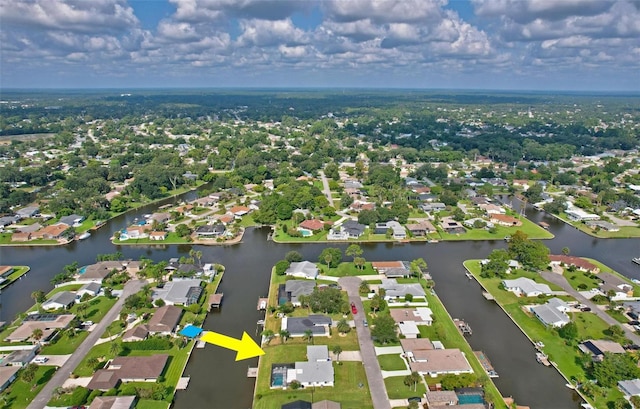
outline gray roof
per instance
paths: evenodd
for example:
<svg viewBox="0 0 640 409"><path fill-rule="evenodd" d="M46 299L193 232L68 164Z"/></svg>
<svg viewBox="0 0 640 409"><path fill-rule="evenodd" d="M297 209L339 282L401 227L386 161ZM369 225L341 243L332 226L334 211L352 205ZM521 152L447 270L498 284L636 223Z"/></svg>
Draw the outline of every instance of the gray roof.
<svg viewBox="0 0 640 409"><path fill-rule="evenodd" d="M297 401L290 402L282 405L280 409L312 409L312 405L310 402L301 400L297 400Z"/></svg>
<svg viewBox="0 0 640 409"><path fill-rule="evenodd" d="M291 293L291 301L295 302L300 295L310 295L313 291L316 285L315 281L303 280L288 280L285 284L285 290L287 293Z"/></svg>
<svg viewBox="0 0 640 409"><path fill-rule="evenodd" d="M635 378L637 379L619 381L618 386L632 396L640 395L640 379Z"/></svg>
<svg viewBox="0 0 640 409"><path fill-rule="evenodd" d="M383 279L381 286L385 291L387 297L403 297L407 294L410 294L414 296L425 296L425 292L421 285L417 283L401 284L397 283L395 279Z"/></svg>
<svg viewBox="0 0 640 409"><path fill-rule="evenodd" d="M76 294L68 291L62 291L54 295L48 300L43 303L43 307L46 308L46 305L53 303L57 303L66 306L75 302L76 298Z"/></svg>
<svg viewBox="0 0 640 409"><path fill-rule="evenodd" d="M15 363L17 364L24 365L28 364L31 359L33 358L34 354L34 349L36 348L35 345L32 349L24 350L17 350L12 352L8 355L2 360L2 365L7 365Z"/></svg>
<svg viewBox="0 0 640 409"><path fill-rule="evenodd" d="M72 227L74 223L79 222L84 219L84 216L82 216L75 214L73 214L68 216L64 216L60 218L59 222L62 223L66 224Z"/></svg>
<svg viewBox="0 0 640 409"><path fill-rule="evenodd" d="M565 324L570 323L570 318L564 313L555 308L552 307L547 304L536 306L531 308L531 311L535 313L544 324L548 325L552 325L558 322Z"/></svg>
<svg viewBox="0 0 640 409"><path fill-rule="evenodd" d="M160 298L169 303L174 304L187 304L189 292L191 288L196 287L200 288L201 280L197 279L189 279L187 280L176 280L167 282L163 289L155 289L152 296L154 300Z"/></svg>
<svg viewBox="0 0 640 409"><path fill-rule="evenodd" d="M29 217L35 214L39 211L39 206L29 206L24 208L23 208L16 211L16 215L23 217Z"/></svg>
<svg viewBox="0 0 640 409"><path fill-rule="evenodd" d="M296 362L295 367L296 373L295 378L301 383L334 383L334 370L331 361L323 361L321 362Z"/></svg>
<svg viewBox="0 0 640 409"><path fill-rule="evenodd" d="M349 235L358 236L364 233L366 226L362 224L361 224L354 220L347 220L342 224L343 230L349 234Z"/></svg>
<svg viewBox="0 0 640 409"><path fill-rule="evenodd" d="M540 292L544 294L550 294L551 292L550 287L545 284L536 283L536 282L528 278L522 277L512 280L503 280L503 284L507 289L512 288L519 288L522 292L526 294L534 292Z"/></svg>
<svg viewBox="0 0 640 409"><path fill-rule="evenodd" d="M78 291L82 291L85 290L98 293L97 292L101 289L101 284L97 282L91 282L82 286Z"/></svg>
<svg viewBox="0 0 640 409"><path fill-rule="evenodd" d="M311 330L314 335L321 335L325 334L325 330L324 325L331 325L331 318L324 315L310 315L307 317L291 317L287 318L287 324L286 328L291 335L303 335L307 330Z"/></svg>
<svg viewBox="0 0 640 409"><path fill-rule="evenodd" d="M289 268L285 272L285 274L290 275L295 275L299 276L303 275L310 278L315 278L318 274L318 269L315 264L308 261L303 261L301 262L292 262Z"/></svg>
<svg viewBox="0 0 640 409"><path fill-rule="evenodd" d="M329 361L329 353L327 345L307 345L307 359L309 362L324 361Z"/></svg>

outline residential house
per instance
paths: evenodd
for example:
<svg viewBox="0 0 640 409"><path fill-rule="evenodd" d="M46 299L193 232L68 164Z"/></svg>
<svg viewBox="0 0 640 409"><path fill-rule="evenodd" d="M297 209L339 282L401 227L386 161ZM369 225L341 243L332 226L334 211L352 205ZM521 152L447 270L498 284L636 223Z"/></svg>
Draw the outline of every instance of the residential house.
<svg viewBox="0 0 640 409"><path fill-rule="evenodd" d="M221 215L217 218L218 222L219 222L226 226L227 225L231 224L235 219L235 217L231 214L223 214L225 215Z"/></svg>
<svg viewBox="0 0 640 409"><path fill-rule="evenodd" d="M290 335L293 337L301 337L305 335L306 331L310 330L313 336L329 336L329 327L331 324L331 318L324 315L316 314L318 315L310 315L306 317L282 317L281 329L289 331Z"/></svg>
<svg viewBox="0 0 640 409"><path fill-rule="evenodd" d="M89 409L134 409L137 398L136 396L96 396L88 408Z"/></svg>
<svg viewBox="0 0 640 409"><path fill-rule="evenodd" d="M295 369L289 372L295 372L293 379L297 380L303 387L311 387L334 386L334 371L332 362L328 361L322 362L295 362Z"/></svg>
<svg viewBox="0 0 640 409"><path fill-rule="evenodd" d="M420 204L420 208L426 212L437 212L446 210L446 206L444 203L438 202L426 202L428 203L424 203Z"/></svg>
<svg viewBox="0 0 640 409"><path fill-rule="evenodd" d="M602 282L599 288L601 292L609 297L613 301L625 300L633 296L633 286L621 278L611 273L602 272L597 276Z"/></svg>
<svg viewBox="0 0 640 409"><path fill-rule="evenodd" d="M44 332L40 342L47 342L56 331L66 329L75 317L75 315L71 314L52 315L50 314L32 314L27 316L19 327L13 331L10 335L5 338L5 341L12 342L24 342L30 339L35 329L40 329Z"/></svg>
<svg viewBox="0 0 640 409"><path fill-rule="evenodd" d="M74 305L78 296L74 293L69 291L63 291L55 294L49 299L42 303L42 308L46 310L67 309Z"/></svg>
<svg viewBox="0 0 640 409"><path fill-rule="evenodd" d="M301 304L299 300L299 296L307 296L311 294L316 286L315 281L303 280L288 280L282 285L284 288L284 297L278 297L281 299L281 303L285 299L290 302L295 306L300 306Z"/></svg>
<svg viewBox="0 0 640 409"><path fill-rule="evenodd" d="M18 218L22 219L29 218L36 216L39 212L40 210L39 206L29 206L24 208L23 208L16 211L15 214Z"/></svg>
<svg viewBox="0 0 640 409"><path fill-rule="evenodd" d="M412 359L414 351L418 351L431 350L435 349L433 343L429 339L425 338L407 339L401 338L400 341L401 346L407 358Z"/></svg>
<svg viewBox="0 0 640 409"><path fill-rule="evenodd" d="M314 231L318 231L323 229L324 228L324 224L325 223L320 220L314 219L310 219L308 220L304 220L304 221L300 223L298 227L304 229Z"/></svg>
<svg viewBox="0 0 640 409"><path fill-rule="evenodd" d="M245 206L235 206L231 208L228 211L236 217L241 217L247 214L251 211L251 209Z"/></svg>
<svg viewBox="0 0 640 409"><path fill-rule="evenodd" d="M32 239L36 239L55 240L60 239L63 235L63 234L69 227L68 225L60 223L55 224L46 226L35 232L31 236Z"/></svg>
<svg viewBox="0 0 640 409"><path fill-rule="evenodd" d="M455 391L447 391L441 390L435 391L427 390L426 395L425 395L428 407L432 408L444 406L449 407L449 406L458 405L459 401Z"/></svg>
<svg viewBox="0 0 640 409"><path fill-rule="evenodd" d="M404 227L400 223L396 221L387 221L389 222L376 223L375 228L375 234L386 234L388 230L391 230L391 234L393 238L399 240L406 239L406 231Z"/></svg>
<svg viewBox="0 0 640 409"><path fill-rule="evenodd" d="M88 283L83 285L80 289L76 291L76 297L78 298L82 298L85 294L89 294L92 298L98 295L101 289L101 284L98 282L90 282Z"/></svg>
<svg viewBox="0 0 640 409"><path fill-rule="evenodd" d="M411 223L406 225L407 230L410 232L413 237L422 237L428 234L437 232L435 228L431 222L425 220L418 223Z"/></svg>
<svg viewBox="0 0 640 409"><path fill-rule="evenodd" d="M626 353L625 349L618 343L614 341L606 340L588 340L579 344L579 348L583 353L590 354L594 361L602 361L606 353L618 354L622 354Z"/></svg>
<svg viewBox="0 0 640 409"><path fill-rule="evenodd" d="M122 342L134 342L146 340L149 335L149 331L147 325L138 325L128 330L123 334L122 338Z"/></svg>
<svg viewBox="0 0 640 409"><path fill-rule="evenodd" d="M213 225L206 225L200 226L196 228L195 232L198 237L202 239L215 238L221 237L226 232L226 227L222 223L218 223Z"/></svg>
<svg viewBox="0 0 640 409"><path fill-rule="evenodd" d="M154 288L152 296L153 300L161 299L168 305L174 305L178 304L188 306L197 303L203 291L200 279L175 279L166 283L165 283L163 288Z"/></svg>
<svg viewBox="0 0 640 409"><path fill-rule="evenodd" d="M389 270L393 270L402 269L406 270L405 264L401 261L375 261L370 263L374 270L380 274L384 274L386 275Z"/></svg>
<svg viewBox="0 0 640 409"><path fill-rule="evenodd" d="M166 305L157 309L147 324L147 328L150 334L154 335L158 334L163 335L170 335L174 333L179 323L183 313L183 309L172 305Z"/></svg>
<svg viewBox="0 0 640 409"><path fill-rule="evenodd" d="M74 214L68 216L64 216L60 218L59 222L68 226L77 227L81 225L81 224L85 219L85 217L80 215Z"/></svg>
<svg viewBox="0 0 640 409"><path fill-rule="evenodd" d="M148 217L146 221L148 225L153 225L154 223L159 224L163 224L168 222L171 218L171 217L170 213L163 212L161 213L154 213L150 216Z"/></svg>
<svg viewBox="0 0 640 409"><path fill-rule="evenodd" d="M593 274L597 274L599 272L599 268L594 264L582 258L573 256L563 255L549 255L550 264L552 267L556 267L564 265L567 266L572 266L576 268L581 271L588 272Z"/></svg>
<svg viewBox="0 0 640 409"><path fill-rule="evenodd" d="M374 210L375 208L375 203L368 202L357 200L356 200L349 206L348 210L350 211L359 212L363 210Z"/></svg>
<svg viewBox="0 0 640 409"><path fill-rule="evenodd" d="M565 313L569 308L565 302L557 298L553 298L546 303L546 304L530 307L530 310L545 326L559 328L569 323L571 318Z"/></svg>
<svg viewBox="0 0 640 409"><path fill-rule="evenodd" d="M130 226L126 228L125 232L121 233L119 239L122 240L138 239L147 238L149 234L148 234L151 230L151 225L133 225L135 226Z"/></svg>
<svg viewBox="0 0 640 409"><path fill-rule="evenodd" d="M295 401L284 404L281 405L281 409L313 409L311 403L307 401L306 401L299 400Z"/></svg>
<svg viewBox="0 0 640 409"><path fill-rule="evenodd" d="M213 206L217 202L214 198L207 196L203 197L193 200L191 203L198 206L204 207L208 207Z"/></svg>
<svg viewBox="0 0 640 409"><path fill-rule="evenodd" d="M492 223L503 226L510 227L518 226L522 226L522 221L514 217L507 215L497 213L495 214L491 214L489 221Z"/></svg>
<svg viewBox="0 0 640 409"><path fill-rule="evenodd" d="M582 221L597 220L601 219L599 215L590 213L583 210L577 207L569 207L565 212L566 216L572 221L578 222Z"/></svg>
<svg viewBox="0 0 640 409"><path fill-rule="evenodd" d="M31 240L32 238L32 233L30 232L16 232L11 234L11 241L14 242L26 242Z"/></svg>
<svg viewBox="0 0 640 409"><path fill-rule="evenodd" d="M34 346L28 349L26 349L13 351L1 360L1 365L6 366L4 365L23 367L28 365L35 357L39 351L39 346Z"/></svg>
<svg viewBox="0 0 640 409"><path fill-rule="evenodd" d="M158 378L163 372L168 360L169 356L165 354L158 354L149 356L119 356L110 361L107 366L103 369L96 371L87 386L89 390L106 390L117 387L122 382L156 382Z"/></svg>
<svg viewBox="0 0 640 409"><path fill-rule="evenodd" d="M620 228L616 225L609 222L598 220L594 220L596 221L586 221L585 224L589 227L593 229L601 229L605 231L612 232L616 232L620 230Z"/></svg>
<svg viewBox="0 0 640 409"><path fill-rule="evenodd" d="M520 297L522 296L527 297L533 297L544 294L545 295L551 295L551 290L549 286L545 284L538 283L528 278L522 277L512 280L503 280L502 284L505 290L510 291Z"/></svg>
<svg viewBox="0 0 640 409"><path fill-rule="evenodd" d="M396 323L407 322L411 321L416 323L416 325L430 325L434 322L432 317L433 313L431 309L426 307L419 307L414 309L404 308L392 308L389 310L391 316Z"/></svg>
<svg viewBox="0 0 640 409"><path fill-rule="evenodd" d="M76 277L76 281L93 281L102 282L103 279L113 272L121 272L128 269L126 262L120 261L103 261L81 268L79 273Z"/></svg>
<svg viewBox="0 0 640 409"><path fill-rule="evenodd" d="M416 297L425 297L425 293L424 290L420 284L416 283L399 284L395 279L382 279L382 284L379 286L385 290L385 297L384 297L386 301L394 300L401 297L404 298L406 294L410 294Z"/></svg>
<svg viewBox="0 0 640 409"><path fill-rule="evenodd" d="M342 231L347 233L348 238L352 239L356 239L360 237L364 234L366 227L365 225L361 224L354 220L348 220L343 222L341 226Z"/></svg>
<svg viewBox="0 0 640 409"><path fill-rule="evenodd" d="M405 321L397 323L397 329L401 336L407 339L417 339L420 334L417 324L413 321Z"/></svg>
<svg viewBox="0 0 640 409"><path fill-rule="evenodd" d="M17 378L17 374L21 367L15 366L0 366L0 392L2 392Z"/></svg>
<svg viewBox="0 0 640 409"><path fill-rule="evenodd" d="M307 347L307 360L310 362L321 362L330 361L329 353L327 345L311 345Z"/></svg>
<svg viewBox="0 0 640 409"><path fill-rule="evenodd" d="M286 275L308 279L316 279L319 272L317 267L314 263L307 261L303 261L301 262L292 262L289 267L285 272Z"/></svg>
<svg viewBox="0 0 640 409"><path fill-rule="evenodd" d="M2 216L4 217L0 217L0 229L11 225L18 221L20 219L16 216Z"/></svg>
<svg viewBox="0 0 640 409"><path fill-rule="evenodd" d="M165 240L167 236L167 232L165 231L153 231L149 233L149 239L155 241L161 241Z"/></svg>
<svg viewBox="0 0 640 409"><path fill-rule="evenodd" d="M450 374L457 375L474 372L465 356L458 348L454 349L444 349L422 350L413 351L413 356L410 360L410 368L412 372L417 372L422 375L434 377Z"/></svg>
<svg viewBox="0 0 640 409"><path fill-rule="evenodd" d="M618 382L618 387L620 391L624 394L626 399L630 399L633 396L640 396L640 379L636 378L631 380L623 380Z"/></svg>
<svg viewBox="0 0 640 409"><path fill-rule="evenodd" d="M463 225L459 222L450 217L444 217L441 221L441 227L445 233L452 234L463 234L467 232Z"/></svg>
<svg viewBox="0 0 640 409"><path fill-rule="evenodd" d="M506 210L501 206L496 205L489 203L484 204L480 203L482 204L477 205L477 207L483 210L489 215L501 214L505 214Z"/></svg>

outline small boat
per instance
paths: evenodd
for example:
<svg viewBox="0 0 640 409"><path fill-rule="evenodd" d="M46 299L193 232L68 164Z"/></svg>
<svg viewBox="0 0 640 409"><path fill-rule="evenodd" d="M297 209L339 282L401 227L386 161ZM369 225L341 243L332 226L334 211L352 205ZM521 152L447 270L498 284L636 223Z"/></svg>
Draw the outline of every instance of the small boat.
<svg viewBox="0 0 640 409"><path fill-rule="evenodd" d="M545 229L549 229L550 225L548 223L544 222L539 222L539 225Z"/></svg>
<svg viewBox="0 0 640 409"><path fill-rule="evenodd" d="M635 279L631 279L631 281L635 284L640 284L640 280L633 278Z"/></svg>
<svg viewBox="0 0 640 409"><path fill-rule="evenodd" d="M84 233L78 236L78 240L83 240L91 236L91 233L87 232Z"/></svg>
<svg viewBox="0 0 640 409"><path fill-rule="evenodd" d="M640 257L635 257L637 258L632 258L632 262L636 264L640 265Z"/></svg>
<svg viewBox="0 0 640 409"><path fill-rule="evenodd" d="M465 274L470 281L473 277L473 275L469 272L465 272Z"/></svg>
<svg viewBox="0 0 640 409"><path fill-rule="evenodd" d="M544 365L545 366L550 366L550 363L548 359L547 355L541 352L537 352L536 354L536 358L537 362Z"/></svg>

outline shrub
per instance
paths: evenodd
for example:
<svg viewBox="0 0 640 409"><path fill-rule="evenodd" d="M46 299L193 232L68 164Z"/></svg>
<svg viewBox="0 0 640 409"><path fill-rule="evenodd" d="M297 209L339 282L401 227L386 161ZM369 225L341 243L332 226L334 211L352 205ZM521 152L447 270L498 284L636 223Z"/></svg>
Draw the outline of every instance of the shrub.
<svg viewBox="0 0 640 409"><path fill-rule="evenodd" d="M141 341L129 342L123 344L123 348L130 350L167 350L172 348L172 344L170 340L166 338L159 338L153 337L146 340Z"/></svg>

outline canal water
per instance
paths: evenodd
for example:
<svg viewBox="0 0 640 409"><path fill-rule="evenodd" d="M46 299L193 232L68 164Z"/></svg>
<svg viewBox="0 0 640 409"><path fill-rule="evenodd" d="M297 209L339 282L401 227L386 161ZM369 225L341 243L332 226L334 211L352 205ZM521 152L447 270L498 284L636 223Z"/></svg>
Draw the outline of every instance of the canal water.
<svg viewBox="0 0 640 409"><path fill-rule="evenodd" d="M436 284L435 290L453 317L464 319L473 328L473 334L467 338L473 349L484 351L501 377L494 380L504 396L513 396L519 403L536 408L552 409L579 408L579 400L573 392L564 386L566 382L555 370L536 363L533 346L496 304L483 298L478 284L465 276L462 261L471 258L485 258L493 249L505 247L505 241L468 241L395 245L387 243L364 244L364 257L369 261L396 259L410 260L420 257L425 258ZM192 246L202 251L204 261L222 263L227 268L219 290L224 293L222 308L210 314L204 324L204 328L239 338L244 330L258 340L257 321L264 317L255 309L258 297L267 296L270 267L290 250L298 250L307 259L315 261L326 244L278 244L265 240L269 229L248 229L241 244L233 246ZM50 290L50 279L66 265L76 261L81 265L94 263L96 254L122 252L125 258L137 259L144 256L157 261L188 254L191 245L155 246L115 246L108 240L113 234L155 208L150 206L115 219L83 241L60 247L0 247L0 264L29 265L32 271L1 293L0 320L7 321L34 303L29 297L33 290ZM177 392L174 407L181 409L217 408L224 409L246 409L251 407L254 381L246 376L248 367L256 365L257 359L235 362L235 353L208 344L204 349L195 349L185 371L191 378L188 390ZM557 237L546 242L554 254L569 246L572 255L596 258L631 278L640 278L640 268L629 261L633 257L640 256L640 239L596 240L547 215L529 208L526 215L535 222L545 221L550 224L550 230ZM345 249L347 245L329 244Z"/></svg>

